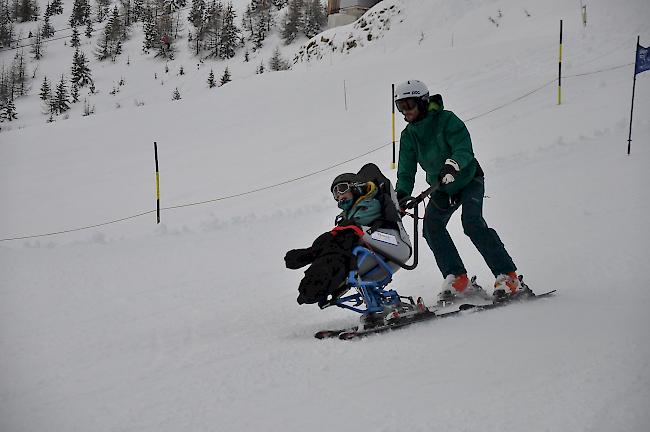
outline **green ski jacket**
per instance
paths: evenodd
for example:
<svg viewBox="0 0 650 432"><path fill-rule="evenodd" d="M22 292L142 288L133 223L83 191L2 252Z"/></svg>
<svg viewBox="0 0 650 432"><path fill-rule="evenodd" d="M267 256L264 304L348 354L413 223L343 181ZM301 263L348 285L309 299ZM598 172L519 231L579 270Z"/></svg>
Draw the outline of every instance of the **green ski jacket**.
<svg viewBox="0 0 650 432"><path fill-rule="evenodd" d="M426 182L433 186L438 180L438 176L446 160L450 158L454 160L459 164L460 170L453 183L441 186L439 190L453 196L464 188L475 177L478 164L474 156L470 135L464 123L453 112L443 109L442 99L440 95L435 95L430 102L427 115L422 119L416 122L408 124L401 134L396 190L398 196L408 196L413 193L417 164L421 166L426 173Z"/></svg>

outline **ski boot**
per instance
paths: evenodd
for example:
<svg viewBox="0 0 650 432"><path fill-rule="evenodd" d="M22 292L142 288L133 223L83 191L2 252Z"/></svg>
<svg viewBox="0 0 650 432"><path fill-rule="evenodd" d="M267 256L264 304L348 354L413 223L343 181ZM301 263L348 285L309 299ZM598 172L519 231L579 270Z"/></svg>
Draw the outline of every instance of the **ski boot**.
<svg viewBox="0 0 650 432"><path fill-rule="evenodd" d="M524 297L534 296L532 291L523 281L523 276L515 274L517 272L511 272L506 274L501 274L497 276L494 286L493 299L494 302L500 302L513 300Z"/></svg>
<svg viewBox="0 0 650 432"><path fill-rule="evenodd" d="M470 297L478 297L486 300L489 297L483 288L476 283L476 276L473 276L470 281L465 273L460 275L448 275L444 282L441 290L437 298L437 302L438 306L443 307L457 302L461 299L464 299Z"/></svg>

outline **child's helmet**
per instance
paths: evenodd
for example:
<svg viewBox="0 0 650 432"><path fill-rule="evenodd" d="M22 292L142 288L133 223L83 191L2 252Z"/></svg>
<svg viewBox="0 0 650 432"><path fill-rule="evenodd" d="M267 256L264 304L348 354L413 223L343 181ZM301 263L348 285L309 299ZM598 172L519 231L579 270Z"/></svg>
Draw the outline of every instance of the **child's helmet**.
<svg viewBox="0 0 650 432"><path fill-rule="evenodd" d="M333 181L329 190L333 193L336 186L340 184L348 184L350 189L351 189L354 197L358 197L364 194L365 184L356 173L344 173L337 176Z"/></svg>

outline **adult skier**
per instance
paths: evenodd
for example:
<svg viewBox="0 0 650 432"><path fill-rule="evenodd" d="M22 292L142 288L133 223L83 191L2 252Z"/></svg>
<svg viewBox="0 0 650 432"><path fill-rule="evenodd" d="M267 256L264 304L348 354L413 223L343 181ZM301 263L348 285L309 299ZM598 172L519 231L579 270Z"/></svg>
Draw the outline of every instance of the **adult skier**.
<svg viewBox="0 0 650 432"><path fill-rule="evenodd" d="M484 174L474 155L470 135L464 123L454 113L443 108L442 97L438 94L431 97L425 84L417 80L410 80L398 85L395 90L394 102L408 124L401 134L396 190L397 197L403 209L411 199L418 164L425 170L427 183L433 185L439 182L440 186L432 195L425 212L423 234L435 257L438 266L445 279L438 297L440 302L475 294L476 287L469 283L466 269L446 228L448 222L455 211L462 207L461 221L464 231L481 254L495 277L493 296L497 299L515 295L522 289L516 273L516 267L495 230L489 227L483 218Z"/></svg>

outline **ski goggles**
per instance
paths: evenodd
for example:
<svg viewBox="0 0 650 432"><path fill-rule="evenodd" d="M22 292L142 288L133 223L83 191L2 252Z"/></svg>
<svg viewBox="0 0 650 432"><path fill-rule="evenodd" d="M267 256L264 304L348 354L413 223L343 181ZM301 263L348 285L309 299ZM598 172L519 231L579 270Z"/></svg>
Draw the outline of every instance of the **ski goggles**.
<svg viewBox="0 0 650 432"><path fill-rule="evenodd" d="M339 197L352 189L353 185L352 183L344 182L336 184L332 189L332 192L334 199L338 200L338 196Z"/></svg>
<svg viewBox="0 0 650 432"><path fill-rule="evenodd" d="M396 100L395 104L399 112L403 113L405 111L409 111L414 109L418 105L417 100L416 98L408 98L404 99Z"/></svg>

